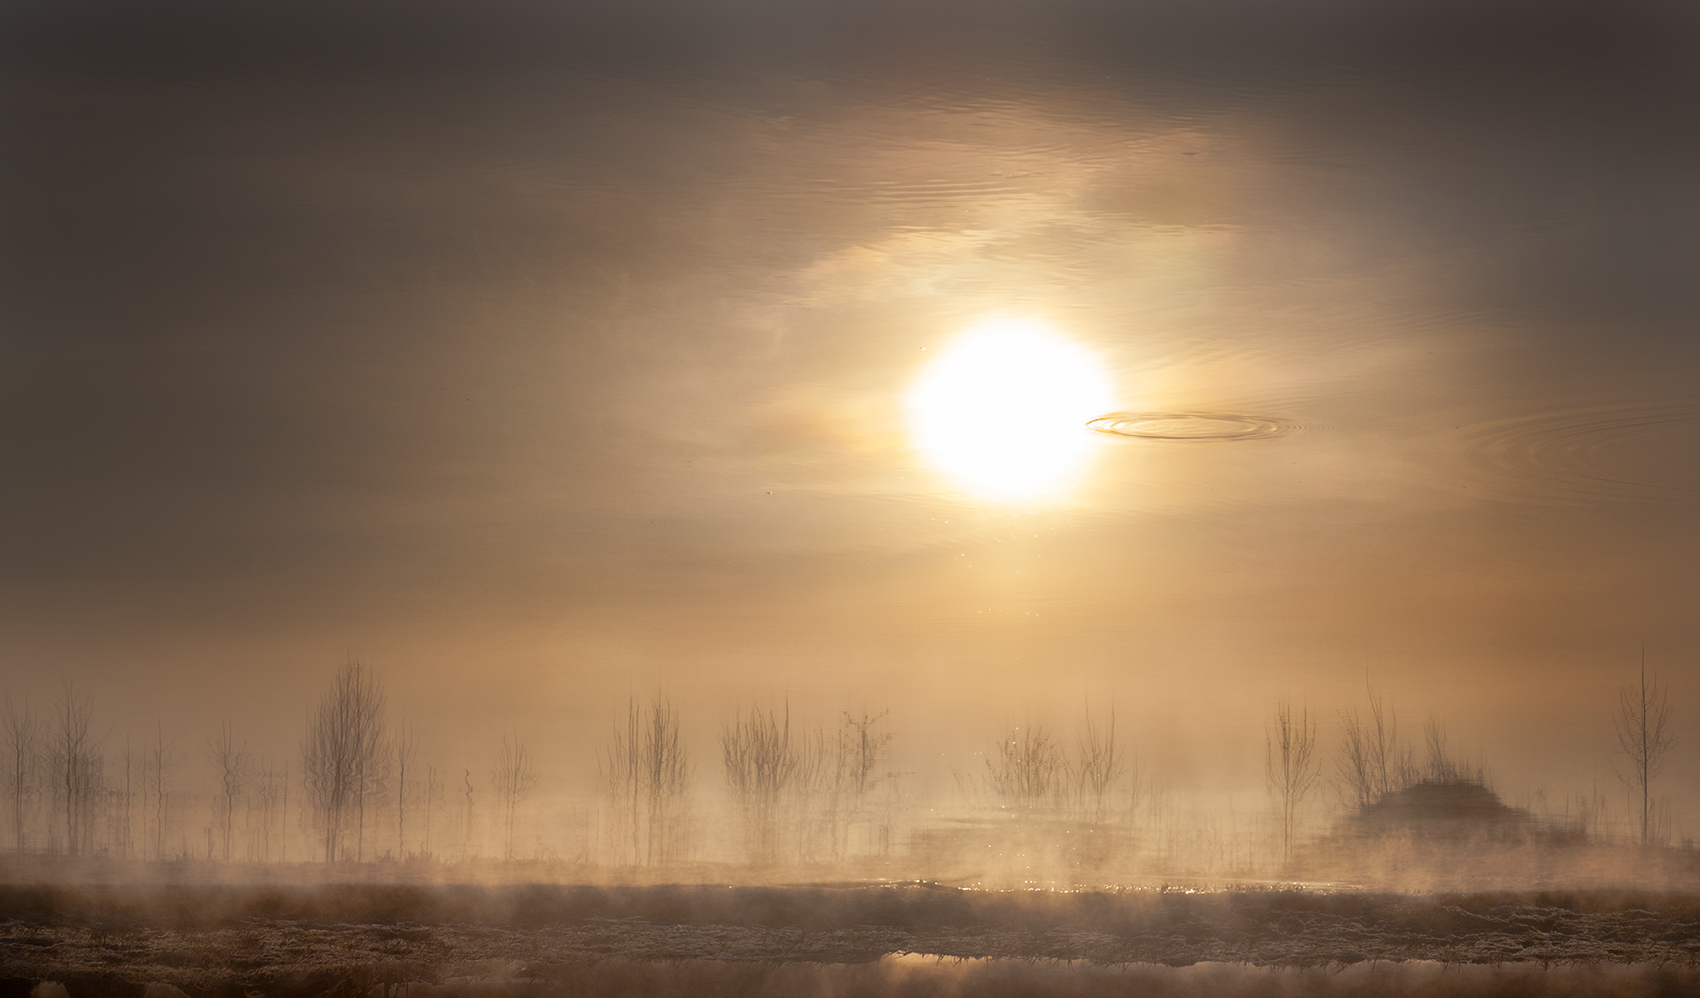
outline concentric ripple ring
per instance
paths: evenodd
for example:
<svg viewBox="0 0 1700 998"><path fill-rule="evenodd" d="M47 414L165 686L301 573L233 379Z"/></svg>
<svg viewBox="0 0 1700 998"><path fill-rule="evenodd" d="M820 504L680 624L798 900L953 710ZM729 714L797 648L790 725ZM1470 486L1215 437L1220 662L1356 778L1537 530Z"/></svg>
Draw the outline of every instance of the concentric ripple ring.
<svg viewBox="0 0 1700 998"><path fill-rule="evenodd" d="M1285 435L1303 430L1303 425L1295 421L1278 417L1237 413L1196 411L1192 412L1131 412L1113 413L1088 421L1087 428L1109 435L1156 440L1193 442L1221 442L1263 439Z"/></svg>
<svg viewBox="0 0 1700 998"><path fill-rule="evenodd" d="M1629 500L1691 502L1700 497L1700 481L1692 455L1700 452L1700 402L1669 401L1586 407L1525 415L1465 427L1460 437L1464 448L1500 490L1512 495L1563 501Z"/></svg>

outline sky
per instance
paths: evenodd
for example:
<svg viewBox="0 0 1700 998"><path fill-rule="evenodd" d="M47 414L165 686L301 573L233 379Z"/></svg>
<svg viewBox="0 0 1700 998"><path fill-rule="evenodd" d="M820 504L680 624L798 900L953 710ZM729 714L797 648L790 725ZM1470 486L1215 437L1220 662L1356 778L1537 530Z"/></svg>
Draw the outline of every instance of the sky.
<svg viewBox="0 0 1700 998"><path fill-rule="evenodd" d="M1246 787L1261 780L1263 723L1278 698L1306 705L1331 747L1338 711L1362 705L1366 678L1414 725L1431 715L1511 793L1613 784L1613 707L1642 655L1670 686L1679 736L1668 791L1698 825L1700 760L1700 187L1700 22L1683 4L1362 2L507 3L6 3L1 9L0 682L44 701L72 677L119 731L236 718L253 742L286 753L335 668L359 657L445 756L489 751L500 730L520 730L577 773L628 696L670 695L710 769L716 730L741 706L789 703L801 717L885 710L917 767L948 771L1014 723L1066 724L1110 704L1153 775L1176 786ZM1117 412L1251 416L1282 432L1207 442L1078 432L1082 470L1038 495L990 495L928 459L911 424L912 387L965 333L1000 323L1036 328L1093 360ZM996 451L1015 431L997 401L957 407L954 433Z"/></svg>

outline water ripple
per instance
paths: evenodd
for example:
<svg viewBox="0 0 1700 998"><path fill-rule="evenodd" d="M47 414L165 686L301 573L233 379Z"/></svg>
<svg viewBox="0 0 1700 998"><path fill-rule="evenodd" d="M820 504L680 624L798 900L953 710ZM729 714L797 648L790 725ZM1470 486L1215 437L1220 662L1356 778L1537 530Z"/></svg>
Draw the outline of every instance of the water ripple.
<svg viewBox="0 0 1700 998"><path fill-rule="evenodd" d="M1588 407L1534 414L1465 427L1461 441L1479 469L1487 473L1500 487L1562 501L1624 500L1646 502L1687 502L1700 498L1700 401L1688 401Z"/></svg>
<svg viewBox="0 0 1700 998"><path fill-rule="evenodd" d="M1093 430L1110 435L1157 440L1196 442L1218 442L1263 439L1297 432L1305 428L1300 423L1284 418L1249 414L1216 412L1125 412L1106 415L1089 421L1086 425Z"/></svg>

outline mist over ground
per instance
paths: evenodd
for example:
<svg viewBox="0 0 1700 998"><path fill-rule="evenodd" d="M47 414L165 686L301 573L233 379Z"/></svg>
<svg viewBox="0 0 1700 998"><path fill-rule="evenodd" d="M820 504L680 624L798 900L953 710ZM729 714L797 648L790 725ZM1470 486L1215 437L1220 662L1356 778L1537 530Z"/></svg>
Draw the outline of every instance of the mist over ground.
<svg viewBox="0 0 1700 998"><path fill-rule="evenodd" d="M0 992L139 997L150 982L201 994L646 993L1608 994L1692 988L1700 810L1700 397L1695 388L1700 246L1700 21L1685 3L1230 2L134 3L17 1L0 13L0 892ZM1037 358L1068 358L1079 380L1036 387Z"/></svg>

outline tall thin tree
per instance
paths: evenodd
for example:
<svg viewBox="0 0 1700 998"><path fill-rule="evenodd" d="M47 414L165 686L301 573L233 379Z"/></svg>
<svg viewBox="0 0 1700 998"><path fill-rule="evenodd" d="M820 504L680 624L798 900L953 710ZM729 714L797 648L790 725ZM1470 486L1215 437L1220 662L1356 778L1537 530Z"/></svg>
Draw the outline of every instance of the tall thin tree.
<svg viewBox="0 0 1700 998"><path fill-rule="evenodd" d="M752 708L746 717L735 715L732 725L723 727L721 737L723 761L728 790L740 809L744 821L748 854L756 862L773 862L781 857L781 807L804 773L804 754L792 738L787 701L783 714Z"/></svg>
<svg viewBox="0 0 1700 998"><path fill-rule="evenodd" d="M398 858L405 858L407 854L405 843L405 823L407 783L408 771L414 759L417 747L417 737L404 722L399 724L395 743L397 770L396 791L398 827L397 854Z"/></svg>
<svg viewBox="0 0 1700 998"><path fill-rule="evenodd" d="M289 838L288 809L290 783L288 762L285 760L281 784L280 849L281 862L287 863L287 849Z"/></svg>
<svg viewBox="0 0 1700 998"><path fill-rule="evenodd" d="M617 724L598 764L603 791L611 806L611 825L620 843L619 855L637 864L658 865L673 861L685 848L687 805L691 768L680 734L678 714L666 698L658 695L647 708L640 708L630 699L623 729Z"/></svg>
<svg viewBox="0 0 1700 998"><path fill-rule="evenodd" d="M247 778L248 758L246 751L235 743L231 722L227 718L215 734L208 739L207 756L215 769L218 788L216 797L221 836L221 859L227 863L232 857L233 821L235 800L242 791Z"/></svg>
<svg viewBox="0 0 1700 998"><path fill-rule="evenodd" d="M124 784L121 796L121 815L118 840L116 847L120 855L126 859L130 857L133 847L133 769L137 764L138 758L127 733L122 756L124 764Z"/></svg>
<svg viewBox="0 0 1700 998"><path fill-rule="evenodd" d="M1107 726L1101 731L1095 726L1089 708L1085 716L1084 737L1079 738L1078 747L1079 760L1075 773L1081 812L1087 821L1096 824L1105 821L1106 803L1115 784L1120 780L1126 764L1117 747L1116 736L1117 727L1114 706L1109 709Z"/></svg>
<svg viewBox="0 0 1700 998"><path fill-rule="evenodd" d="M5 700L4 713L0 717L0 734L4 737L7 767L6 774L6 790L12 805L14 851L22 852L26 846L27 804L34 789L34 781L38 763L38 728L36 719L26 697L20 708L8 695Z"/></svg>
<svg viewBox="0 0 1700 998"><path fill-rule="evenodd" d="M168 817L166 779L167 771L174 761L174 740L168 741L163 736L163 721L156 722L156 739L149 752L153 775L154 830L152 854L155 860L163 859ZM144 799L148 793L144 780Z"/></svg>
<svg viewBox="0 0 1700 998"><path fill-rule="evenodd" d="M1280 701L1270 722L1266 727L1266 782L1277 809L1282 845L1283 866L1290 862L1292 841L1302 803L1321 777L1315 757L1316 727L1308 718L1308 708L1303 707L1296 718L1288 701Z"/></svg>
<svg viewBox="0 0 1700 998"><path fill-rule="evenodd" d="M892 740L892 732L872 729L890 713L886 710L872 716L864 711L858 718L845 711L839 731L839 753L845 760L846 819L841 835L835 828L835 851L842 853L848 849L851 826L859 821L867 822L870 843L874 836L872 817L867 810L869 794L880 781L879 768Z"/></svg>
<svg viewBox="0 0 1700 998"><path fill-rule="evenodd" d="M431 838L433 810L435 804L442 802L443 784L439 778L434 764L427 764L425 776L424 807L423 855L427 857L432 856Z"/></svg>
<svg viewBox="0 0 1700 998"><path fill-rule="evenodd" d="M90 731L92 703L89 697L79 694L73 681L67 679L55 713L54 752L56 792L63 794L63 812L66 834L67 852L74 857L85 852L92 846L91 802L100 775Z"/></svg>
<svg viewBox="0 0 1700 998"><path fill-rule="evenodd" d="M598 765L604 793L610 804L611 830L619 843L619 856L629 858L635 864L641 860L641 789L640 714L634 699L629 698L624 726L617 725Z"/></svg>
<svg viewBox="0 0 1700 998"><path fill-rule="evenodd" d="M491 775L500 808L504 835L503 844L505 861L515 859L515 843L516 821L519 807L527 797L535 784L535 773L531 756L527 747L517 734L504 734L497 766Z"/></svg>
<svg viewBox="0 0 1700 998"><path fill-rule="evenodd" d="M1653 806L1650 788L1675 740L1670 727L1668 689L1660 682L1656 671L1649 680L1643 647L1638 683L1621 686L1616 728L1621 751L1628 758L1630 773L1626 781L1640 796L1640 841L1644 846L1652 840Z"/></svg>
<svg viewBox="0 0 1700 998"><path fill-rule="evenodd" d="M647 803L647 846L645 860L650 866L676 859L681 844L682 822L686 819L683 811L691 775L691 768L681 740L678 715L667 700L658 696L652 705L641 749L643 787Z"/></svg>
<svg viewBox="0 0 1700 998"><path fill-rule="evenodd" d="M322 838L323 859L329 863L346 857L346 837L352 829L356 837L355 859L362 858L364 803L379 762L386 694L376 679L360 662L351 662L340 669L316 710L309 716L302 748L303 777Z"/></svg>
<svg viewBox="0 0 1700 998"><path fill-rule="evenodd" d="M459 850L461 862L465 863L471 846L475 822L475 789L470 779L470 769L463 769L463 801L461 805Z"/></svg>
<svg viewBox="0 0 1700 998"><path fill-rule="evenodd" d="M259 826L250 842L250 857L269 864L272 839L272 830L279 793L278 775L272 758L262 756L254 770L256 778L251 782L260 803L260 817Z"/></svg>

